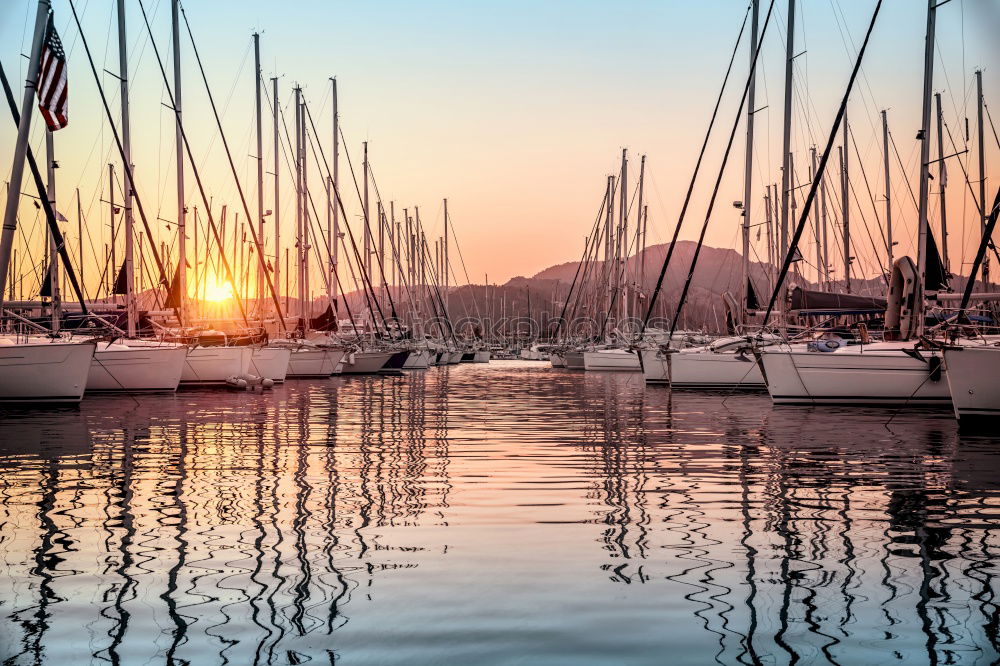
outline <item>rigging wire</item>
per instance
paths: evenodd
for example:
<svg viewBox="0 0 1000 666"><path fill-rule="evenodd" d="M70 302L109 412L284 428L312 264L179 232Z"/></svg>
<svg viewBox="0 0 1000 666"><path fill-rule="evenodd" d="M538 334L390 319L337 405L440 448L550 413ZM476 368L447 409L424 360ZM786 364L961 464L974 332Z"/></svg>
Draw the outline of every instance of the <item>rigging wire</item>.
<svg viewBox="0 0 1000 666"><path fill-rule="evenodd" d="M748 5L730 59L715 105L687 190L673 235L658 277L657 283L651 296L639 333L640 338L647 326L663 284L681 230L707 147L718 113L745 29L752 5ZM770 0L769 17L774 5L774 0Z"/></svg>

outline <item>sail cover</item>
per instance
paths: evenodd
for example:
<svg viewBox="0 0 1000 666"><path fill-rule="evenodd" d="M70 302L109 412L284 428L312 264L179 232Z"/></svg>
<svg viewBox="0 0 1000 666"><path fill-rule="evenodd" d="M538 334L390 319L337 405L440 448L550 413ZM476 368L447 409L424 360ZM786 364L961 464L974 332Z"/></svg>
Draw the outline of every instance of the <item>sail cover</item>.
<svg viewBox="0 0 1000 666"><path fill-rule="evenodd" d="M927 256L925 270L925 283L924 287L926 291L935 292L947 287L948 283L948 276L945 271L935 238L932 232L928 228L927 239Z"/></svg>
<svg viewBox="0 0 1000 666"><path fill-rule="evenodd" d="M806 290L796 286L791 293L791 310L798 311L803 314L866 314L883 312L886 308L886 299L859 295L834 293L819 291Z"/></svg>

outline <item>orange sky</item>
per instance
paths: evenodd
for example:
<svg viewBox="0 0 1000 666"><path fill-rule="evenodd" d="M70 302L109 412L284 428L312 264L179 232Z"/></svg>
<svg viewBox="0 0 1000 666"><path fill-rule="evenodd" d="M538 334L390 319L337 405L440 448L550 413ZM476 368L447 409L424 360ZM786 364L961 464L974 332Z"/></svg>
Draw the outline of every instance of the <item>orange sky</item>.
<svg viewBox="0 0 1000 666"><path fill-rule="evenodd" d="M294 82L302 83L329 152L329 76L337 76L346 148L359 169L361 141L368 139L373 169L382 195L400 208L418 206L430 236L441 233L442 199L446 196L472 281L502 281L578 257L597 208L607 174L617 169L621 147L636 158L629 173L635 178L639 153L647 154L651 244L669 237L746 5L720 0L702 3L628 2L611 7L594 2L511 3L473 6L442 1L413 5L396 1L362 7L339 3L304 2L292 4L227 1L186 5L251 206L255 211L251 32L262 30L263 77L280 76L280 100L287 107ZM880 108L886 108L906 173L893 166L897 252L912 252L915 214L904 177L915 183L925 9L910 0L887 0L849 110L860 162L852 151L856 269L870 275L877 267L862 216L878 244L878 228L859 163L864 165L879 215L882 211ZM55 0L56 22L70 56L71 125L57 134L58 208L67 216L70 241L75 244L75 188L80 188L86 225L85 270L95 277L108 239L107 162L117 160L67 0ZM809 146L824 141L874 2L835 2L798 7L794 149L798 182L805 182ZM176 218L173 170L173 120L137 5L131 2L128 14L135 164L139 190L150 217ZM966 116L975 139L974 67L984 66L987 104L1000 90L995 48L985 36L998 25L998 10L986 0L959 0L938 11L938 54L935 90L943 93L945 121L962 151ZM779 181L785 2L779 1L762 50L758 84L754 222L762 221L762 185ZM240 209L190 48L184 45L186 126L213 200ZM696 238L745 76L748 54L743 43L730 87L682 238ZM952 263L971 256L977 224L958 161L966 162L975 180L974 147L948 165ZM730 202L742 199L743 131L741 127L706 242L736 248L738 217ZM19 0L0 7L0 32L9 48L1 57L8 72L23 73L33 2ZM84 24L99 70L117 71L114 12L103 3L80 3ZM21 244L38 264L41 229L29 199L23 199ZM169 53L169 2L145 0L162 56ZM292 178L285 172L280 207L285 240L293 230ZM360 211L344 158L345 200L354 224ZM118 112L116 80L103 74L113 112ZM990 171L1000 151L987 126ZM13 127L0 130L0 143L12 153ZM270 121L265 122L265 161L271 171ZM203 209L189 173L188 203ZM158 221L160 239L172 244L172 231ZM36 125L32 145L40 152L43 134ZM269 175L264 207L274 207Z"/></svg>

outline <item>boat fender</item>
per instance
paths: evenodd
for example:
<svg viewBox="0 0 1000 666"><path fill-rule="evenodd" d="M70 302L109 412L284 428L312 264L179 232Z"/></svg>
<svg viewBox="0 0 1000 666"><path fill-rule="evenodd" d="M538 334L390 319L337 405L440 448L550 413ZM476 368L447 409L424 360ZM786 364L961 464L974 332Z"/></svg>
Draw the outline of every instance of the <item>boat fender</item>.
<svg viewBox="0 0 1000 666"><path fill-rule="evenodd" d="M938 382L941 380L943 373L943 364L941 356L931 356L927 361L929 372L929 379L933 382Z"/></svg>
<svg viewBox="0 0 1000 666"><path fill-rule="evenodd" d="M241 377L235 376L231 376L225 379L226 384L234 388L241 389L245 389L248 384L246 380Z"/></svg>
<svg viewBox="0 0 1000 666"><path fill-rule="evenodd" d="M807 347L809 351L826 352L832 352L840 347L840 343L836 340L819 340L808 343Z"/></svg>
<svg viewBox="0 0 1000 666"><path fill-rule="evenodd" d="M274 380L269 378L264 378L261 383L262 387L268 389L269 389L273 388L274 384Z"/></svg>

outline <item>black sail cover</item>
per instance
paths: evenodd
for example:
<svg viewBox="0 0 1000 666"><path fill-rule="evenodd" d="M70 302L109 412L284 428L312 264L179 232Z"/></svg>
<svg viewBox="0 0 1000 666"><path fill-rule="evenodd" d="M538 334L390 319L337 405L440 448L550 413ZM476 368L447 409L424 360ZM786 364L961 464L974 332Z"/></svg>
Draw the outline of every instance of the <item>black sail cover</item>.
<svg viewBox="0 0 1000 666"><path fill-rule="evenodd" d="M948 284L948 276L945 271L935 238L932 232L928 229L927 240L927 256L925 268L925 283L924 287L926 291L935 292L947 288Z"/></svg>
<svg viewBox="0 0 1000 666"><path fill-rule="evenodd" d="M46 266L46 268L40 286L39 296L43 298L50 298L53 296L52 281L53 273L52 269L53 267L51 263Z"/></svg>
<svg viewBox="0 0 1000 666"><path fill-rule="evenodd" d="M126 267L124 260L116 277L113 289L113 294L118 295L123 295L127 294L126 273Z"/></svg>
<svg viewBox="0 0 1000 666"><path fill-rule="evenodd" d="M326 309L320 316L310 319L310 325L313 330L324 331L338 331L337 316L331 304L328 304Z"/></svg>
<svg viewBox="0 0 1000 666"><path fill-rule="evenodd" d="M760 307L758 298L752 282L748 277L746 288L747 289L746 296L746 310L758 310Z"/></svg>
<svg viewBox="0 0 1000 666"><path fill-rule="evenodd" d="M854 312L858 313L881 312L886 309L886 299L861 295L833 293L820 291L806 290L796 286L791 293L791 310L802 310L832 312Z"/></svg>

